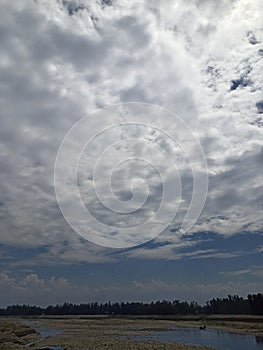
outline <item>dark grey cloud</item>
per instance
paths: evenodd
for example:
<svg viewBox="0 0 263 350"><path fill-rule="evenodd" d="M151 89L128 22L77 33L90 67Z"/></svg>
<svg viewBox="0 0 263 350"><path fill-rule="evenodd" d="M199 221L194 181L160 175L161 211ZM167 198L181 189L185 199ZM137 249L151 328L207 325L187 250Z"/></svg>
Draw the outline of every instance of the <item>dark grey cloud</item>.
<svg viewBox="0 0 263 350"><path fill-rule="evenodd" d="M259 101L256 103L256 106L258 110L258 114L262 114L263 112L263 100Z"/></svg>

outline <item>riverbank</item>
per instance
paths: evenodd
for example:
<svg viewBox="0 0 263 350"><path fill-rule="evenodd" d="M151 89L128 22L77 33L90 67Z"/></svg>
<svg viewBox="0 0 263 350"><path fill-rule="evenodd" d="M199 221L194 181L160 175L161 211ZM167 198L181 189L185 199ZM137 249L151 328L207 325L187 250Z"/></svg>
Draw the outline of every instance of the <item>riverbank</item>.
<svg viewBox="0 0 263 350"><path fill-rule="evenodd" d="M258 337L263 338L263 316L245 315L203 315L201 316L153 316L152 320L153 319L174 321L174 325L180 326L199 327L205 325L206 327L235 333L253 335ZM140 319L145 317L149 320L149 316L139 316Z"/></svg>
<svg viewBox="0 0 263 350"><path fill-rule="evenodd" d="M24 318L0 318L0 348L4 350L23 349L30 349L34 350L45 346L62 347L67 350L99 350L104 349L123 350L146 350L150 349L167 350L209 350L209 347L175 343L163 343L156 341L133 341L135 335L146 336L152 331L163 331L175 326L185 326L198 327L205 324L207 328L211 328L234 332L263 336L263 317L256 318L252 316L238 317L240 316L210 316L204 317L194 316L190 317L184 316L176 317L168 316L160 318L158 317L150 318L146 316L135 317L81 316L44 316L46 317ZM44 329L49 328L62 331L54 337L49 336L41 339L41 327ZM30 326L26 326L22 323L30 321L35 321L38 325L37 329L40 333L36 332L34 325ZM32 342L30 346L24 346Z"/></svg>
<svg viewBox="0 0 263 350"><path fill-rule="evenodd" d="M0 318L0 350L14 350L23 349L25 345L29 343L38 341L40 338L40 334L32 327L20 323L18 318L6 319Z"/></svg>

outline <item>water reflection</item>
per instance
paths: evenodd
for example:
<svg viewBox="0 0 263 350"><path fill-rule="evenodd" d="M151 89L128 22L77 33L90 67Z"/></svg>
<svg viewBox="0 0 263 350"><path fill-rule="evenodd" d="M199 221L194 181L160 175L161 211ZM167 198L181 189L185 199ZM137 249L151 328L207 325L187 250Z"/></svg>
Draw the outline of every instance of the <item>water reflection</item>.
<svg viewBox="0 0 263 350"><path fill-rule="evenodd" d="M26 344L27 347L35 345L38 343L40 343L44 338L51 337L55 337L63 332L60 330L50 328L41 326L38 322L32 321L23 321L23 324L25 324L32 327L39 333L41 337L38 341L30 342ZM38 350L64 350L64 348L62 347L53 347L49 346L51 347L42 347L39 349L35 349Z"/></svg>
<svg viewBox="0 0 263 350"><path fill-rule="evenodd" d="M145 335L130 337L134 340L142 340L140 341L153 340L163 342L176 342L183 343L194 344L213 347L219 350L263 350L263 338L250 335L226 332L219 330L210 329L200 330L199 328L183 327L174 327L167 331L155 332L150 332Z"/></svg>
<svg viewBox="0 0 263 350"><path fill-rule="evenodd" d="M263 337L259 336L256 336L256 342L259 343L263 343Z"/></svg>

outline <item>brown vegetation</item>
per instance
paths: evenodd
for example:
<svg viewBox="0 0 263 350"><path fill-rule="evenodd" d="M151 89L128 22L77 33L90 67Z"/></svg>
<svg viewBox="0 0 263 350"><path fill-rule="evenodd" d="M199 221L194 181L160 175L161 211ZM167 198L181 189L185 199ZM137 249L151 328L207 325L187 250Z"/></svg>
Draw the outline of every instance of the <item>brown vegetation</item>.
<svg viewBox="0 0 263 350"><path fill-rule="evenodd" d="M0 346L1 350L15 350L22 349L25 344L35 341L40 338L40 335L32 328L22 324L16 321L6 320L0 320Z"/></svg>

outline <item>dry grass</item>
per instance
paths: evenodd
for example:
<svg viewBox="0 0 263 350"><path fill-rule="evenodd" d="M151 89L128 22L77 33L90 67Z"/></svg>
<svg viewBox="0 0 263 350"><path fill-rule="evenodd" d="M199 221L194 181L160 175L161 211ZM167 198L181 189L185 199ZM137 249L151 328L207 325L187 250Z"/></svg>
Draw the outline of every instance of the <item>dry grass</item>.
<svg viewBox="0 0 263 350"><path fill-rule="evenodd" d="M14 322L7 320L0 319L0 350L15 350L22 349L24 345L32 341L39 340L40 336L33 328L26 326L16 321Z"/></svg>
<svg viewBox="0 0 263 350"><path fill-rule="evenodd" d="M55 338L49 338L42 342L41 345L58 346L64 347L68 350L103 350L108 350L112 349L117 350L145 350L149 349L158 350L200 350L209 349L208 347L180 344L162 343L154 341L149 341L145 342L128 340L129 336L138 334L138 332L142 330L145 332L153 330L163 330L168 328L173 323L169 321L134 320L128 319L104 318L94 318L88 319L78 318L48 319L42 321L46 326L60 329L62 328L66 331ZM121 337L125 337L125 339L118 339Z"/></svg>

